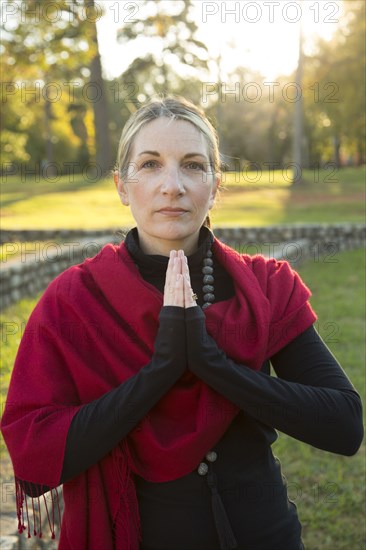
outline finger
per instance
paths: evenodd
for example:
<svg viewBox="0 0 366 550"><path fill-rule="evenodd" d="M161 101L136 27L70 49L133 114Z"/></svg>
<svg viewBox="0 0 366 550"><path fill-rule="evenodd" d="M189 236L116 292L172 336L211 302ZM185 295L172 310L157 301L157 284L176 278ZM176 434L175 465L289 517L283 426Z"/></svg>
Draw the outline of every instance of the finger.
<svg viewBox="0 0 366 550"><path fill-rule="evenodd" d="M182 260L182 273L183 275L187 280L190 286L191 286L190 273L189 271L188 260L186 256L184 256Z"/></svg>
<svg viewBox="0 0 366 550"><path fill-rule="evenodd" d="M164 305L184 307L184 296L183 281L183 277L181 273L175 273L171 280L171 284L170 284L168 292L165 293L164 298ZM173 274L177 268L178 263L177 261L173 270Z"/></svg>
<svg viewBox="0 0 366 550"><path fill-rule="evenodd" d="M184 307L184 298L183 281L183 277L181 273L181 259L177 256L172 256L172 263L170 271L167 275L167 279L166 284L164 291L164 305Z"/></svg>
<svg viewBox="0 0 366 550"><path fill-rule="evenodd" d="M167 267L166 277L168 277L169 278L171 276L174 265L174 261L177 256L177 251L173 250L170 251L169 259Z"/></svg>
<svg viewBox="0 0 366 550"><path fill-rule="evenodd" d="M170 253L169 259L167 267L166 275L165 279L164 292L169 292L169 289L171 285L173 273L174 264L174 260L177 254L177 251L173 250Z"/></svg>
<svg viewBox="0 0 366 550"><path fill-rule="evenodd" d="M190 283L186 277L182 276L183 281L184 297L184 307L187 308L193 307L197 306L196 300L197 298L196 294L193 293Z"/></svg>
<svg viewBox="0 0 366 550"><path fill-rule="evenodd" d="M196 306L197 295L193 292L191 284L189 268L188 264L188 260L183 251L179 251L180 255L182 259L182 272L184 280L184 307L187 308Z"/></svg>
<svg viewBox="0 0 366 550"><path fill-rule="evenodd" d="M176 256L173 261L173 265L172 272L171 276L173 284L175 284L177 279L177 275L180 274L181 274L181 258L180 260L179 256Z"/></svg>
<svg viewBox="0 0 366 550"><path fill-rule="evenodd" d="M184 288L183 283L184 279L181 273L178 273L176 277L176 282L174 296L174 301L173 305L180 307L184 307Z"/></svg>
<svg viewBox="0 0 366 550"><path fill-rule="evenodd" d="M190 277L190 273L187 259L185 256L185 260L183 264L182 270L184 279L185 279L186 284L184 287L185 293L185 297L187 297L187 301L185 303L185 307L193 307L193 305L197 305L196 303L197 299L197 295L193 292L192 285Z"/></svg>

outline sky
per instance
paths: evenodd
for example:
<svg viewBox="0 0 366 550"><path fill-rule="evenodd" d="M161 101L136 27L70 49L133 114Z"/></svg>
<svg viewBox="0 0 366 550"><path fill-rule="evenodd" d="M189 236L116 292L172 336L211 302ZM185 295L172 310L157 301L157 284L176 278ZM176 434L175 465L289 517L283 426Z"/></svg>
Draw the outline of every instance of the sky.
<svg viewBox="0 0 366 550"><path fill-rule="evenodd" d="M223 76L240 65L261 73L265 79L271 81L277 76L290 74L296 68L298 57L298 45L300 26L303 30L305 52L311 53L314 40L319 35L329 40L337 28L338 23L342 16L342 0L296 0L212 1L195 0L192 15L198 26L197 38L206 44L211 56L217 57L220 53ZM118 77L137 55L143 56L152 45L142 38L133 47L118 45L116 38L117 29L122 28L128 21L137 20L143 15L139 0L133 2L126 0L96 0L104 7L105 15L98 20L98 33L104 71L108 78ZM180 0L166 0L162 3L171 9L179 8ZM150 0L150 4L155 4L154 0Z"/></svg>

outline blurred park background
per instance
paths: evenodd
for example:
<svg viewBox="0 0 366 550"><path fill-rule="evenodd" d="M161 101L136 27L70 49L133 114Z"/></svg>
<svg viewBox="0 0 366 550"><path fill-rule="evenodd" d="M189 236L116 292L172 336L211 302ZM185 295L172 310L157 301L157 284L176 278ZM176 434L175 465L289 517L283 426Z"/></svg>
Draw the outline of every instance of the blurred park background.
<svg viewBox="0 0 366 550"><path fill-rule="evenodd" d="M169 92L183 95L202 107L217 127L224 161L231 170L241 171L291 168L291 162L300 158L301 167L315 170L323 166L336 169L347 166L362 166L365 162L365 4L364 0L276 2L210 2L178 1L95 2L91 0L40 1L30 0L26 2L7 0L1 3L2 28L2 94L3 128L1 140L3 174L21 177L40 175L52 182L64 175L82 174L87 181L106 174L113 166L121 130L130 113L152 96ZM293 152L293 142L299 127L301 156Z"/></svg>
<svg viewBox="0 0 366 550"><path fill-rule="evenodd" d="M365 222L365 0L327 0L213 2L183 1L4 0L0 3L2 32L1 53L2 118L1 139L1 226L5 230L87 229L91 230L130 227L134 223L129 211L121 206L111 177L122 127L131 113L150 98L167 93L181 94L203 108L217 129L224 163L223 191L212 216L214 226L263 226L279 224L361 224ZM307 550L357 550L365 547L364 512L365 447L353 458L335 456L281 435L273 450L282 460L292 500L297 504L304 528L304 538ZM312 305L319 315L318 330L364 398L365 394L365 252L360 249L339 252L328 261L315 256L297 269L313 292ZM13 362L24 326L40 295L16 303L2 311L1 399L4 403ZM5 469L6 453L3 446L1 463ZM2 241L3 251L9 243Z"/></svg>

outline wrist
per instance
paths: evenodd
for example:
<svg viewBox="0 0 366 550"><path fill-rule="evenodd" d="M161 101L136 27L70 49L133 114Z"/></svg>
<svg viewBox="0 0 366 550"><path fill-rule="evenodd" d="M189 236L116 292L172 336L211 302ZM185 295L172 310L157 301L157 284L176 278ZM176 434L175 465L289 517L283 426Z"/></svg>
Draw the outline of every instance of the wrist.
<svg viewBox="0 0 366 550"><path fill-rule="evenodd" d="M180 306L167 305L163 305L162 309L160 311L159 315L159 319L169 319L184 320L185 317L184 312L184 307Z"/></svg>
<svg viewBox="0 0 366 550"><path fill-rule="evenodd" d="M199 306L194 306L196 307L189 307L185 309L185 317L186 323L189 323L197 321L203 322L205 325L205 320L206 318L202 310Z"/></svg>
<svg viewBox="0 0 366 550"><path fill-rule="evenodd" d="M206 319L205 315L200 307L185 309L186 340L188 368L194 372L196 364L197 366L205 362L205 351L209 336L207 332L205 323Z"/></svg>

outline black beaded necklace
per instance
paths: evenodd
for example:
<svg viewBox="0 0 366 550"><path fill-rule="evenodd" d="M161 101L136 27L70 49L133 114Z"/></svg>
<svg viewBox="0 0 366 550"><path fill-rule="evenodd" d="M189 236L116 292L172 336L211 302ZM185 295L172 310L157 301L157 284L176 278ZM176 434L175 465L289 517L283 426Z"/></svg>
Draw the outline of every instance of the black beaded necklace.
<svg viewBox="0 0 366 550"><path fill-rule="evenodd" d="M215 299L214 290L214 278L213 274L214 272L212 255L212 251L210 249L206 251L206 256L203 261L202 274L203 272L203 297L204 303L202 306L202 310L206 309L213 303Z"/></svg>

